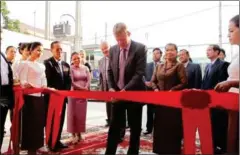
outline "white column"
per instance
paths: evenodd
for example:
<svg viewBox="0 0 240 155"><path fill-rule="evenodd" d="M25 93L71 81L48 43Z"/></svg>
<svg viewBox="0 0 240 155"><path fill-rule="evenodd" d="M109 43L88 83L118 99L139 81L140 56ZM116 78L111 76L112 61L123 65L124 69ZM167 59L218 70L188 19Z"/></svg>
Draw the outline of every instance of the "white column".
<svg viewBox="0 0 240 155"><path fill-rule="evenodd" d="M219 46L222 47L222 3L223 2L219 1Z"/></svg>
<svg viewBox="0 0 240 155"><path fill-rule="evenodd" d="M49 1L45 1L45 39L48 40L49 38L49 32L50 18L49 20L50 14L49 16L50 12Z"/></svg>
<svg viewBox="0 0 240 155"><path fill-rule="evenodd" d="M105 22L105 41L107 41L107 22Z"/></svg>
<svg viewBox="0 0 240 155"><path fill-rule="evenodd" d="M81 1L76 1L76 5L75 16L75 51L80 51L78 50L82 49L82 31L81 16Z"/></svg>

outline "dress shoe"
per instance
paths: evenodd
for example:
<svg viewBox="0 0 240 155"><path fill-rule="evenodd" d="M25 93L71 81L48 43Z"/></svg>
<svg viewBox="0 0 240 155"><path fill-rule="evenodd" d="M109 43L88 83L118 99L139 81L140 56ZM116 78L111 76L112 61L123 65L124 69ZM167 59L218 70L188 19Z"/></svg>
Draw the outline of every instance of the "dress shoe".
<svg viewBox="0 0 240 155"><path fill-rule="evenodd" d="M54 148L49 148L49 150L53 152L57 152L62 149L67 148L68 148L68 146L60 142L58 142Z"/></svg>
<svg viewBox="0 0 240 155"><path fill-rule="evenodd" d="M109 127L110 126L110 122L107 118L106 121L105 127Z"/></svg>
<svg viewBox="0 0 240 155"><path fill-rule="evenodd" d="M109 127L110 126L108 122L107 124L106 122L105 127Z"/></svg>
<svg viewBox="0 0 240 155"><path fill-rule="evenodd" d="M55 146L60 149L68 148L68 146L67 145L60 142Z"/></svg>
<svg viewBox="0 0 240 155"><path fill-rule="evenodd" d="M45 150L48 152L58 152L59 150L59 149L55 147L56 148L52 148L48 147L49 148Z"/></svg>
<svg viewBox="0 0 240 155"><path fill-rule="evenodd" d="M145 135L147 135L153 133L149 131L146 131L142 133Z"/></svg>
<svg viewBox="0 0 240 155"><path fill-rule="evenodd" d="M222 149L218 147L214 149L214 154L218 155L221 154L225 154L227 152Z"/></svg>

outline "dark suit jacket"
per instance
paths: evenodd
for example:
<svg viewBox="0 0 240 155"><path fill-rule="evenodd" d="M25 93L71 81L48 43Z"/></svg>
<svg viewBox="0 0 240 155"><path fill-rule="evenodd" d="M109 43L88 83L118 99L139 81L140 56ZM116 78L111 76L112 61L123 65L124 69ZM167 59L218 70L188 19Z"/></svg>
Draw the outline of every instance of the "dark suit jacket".
<svg viewBox="0 0 240 155"><path fill-rule="evenodd" d="M224 61L219 60L221 59L217 59L215 63L212 66L211 71L207 76L206 73L209 66L209 63L206 67L205 70L205 74L203 78L202 85L202 89L207 90L215 89L213 88L220 82L224 81L228 78L228 74L227 69L229 65L230 64Z"/></svg>
<svg viewBox="0 0 240 155"><path fill-rule="evenodd" d="M107 57L104 57L100 59L98 63L99 75L99 82L100 90L103 91L108 91L107 77L106 77L108 73L107 74L108 70L107 72L108 60L105 58Z"/></svg>
<svg viewBox="0 0 240 155"><path fill-rule="evenodd" d="M84 65L87 67L88 67L90 74L92 71L91 66L87 61Z"/></svg>
<svg viewBox="0 0 240 155"><path fill-rule="evenodd" d="M125 68L125 72L124 77L125 81L125 85L124 89L127 90L145 90L144 78L146 67L146 58L147 50L146 46L140 43L134 42L136 41L131 41L131 43L128 54L128 57L126 61ZM110 47L109 65L108 68L108 82L109 88L112 88L116 90L120 90L119 89L117 85L119 77L119 61L120 47L117 45Z"/></svg>
<svg viewBox="0 0 240 155"><path fill-rule="evenodd" d="M202 79L202 74L200 65L198 64L193 63L189 62L186 68L188 80L188 83L187 88L191 89L192 88L201 89Z"/></svg>
<svg viewBox="0 0 240 155"><path fill-rule="evenodd" d="M12 109L14 106L14 100L13 85L13 73L11 68L11 64L8 62L6 58L2 52L0 52L0 60L1 58L1 54L8 65L8 70L9 74L8 75L9 85L7 87L3 86L2 87L1 80L1 76L0 79L0 95L1 99L3 97L7 97L9 101L8 106L8 108Z"/></svg>
<svg viewBox="0 0 240 155"><path fill-rule="evenodd" d="M60 90L70 90L71 86L70 68L69 64L63 61L61 62L63 74L63 78L62 80L60 69L58 64L54 58L52 57L44 61L44 64L46 68L45 74L46 72L47 83L48 87L54 88Z"/></svg>
<svg viewBox="0 0 240 155"><path fill-rule="evenodd" d="M231 64L229 62L225 61L222 61L228 66Z"/></svg>
<svg viewBox="0 0 240 155"><path fill-rule="evenodd" d="M154 62L149 62L151 63L147 63L146 71L145 78L146 81L151 81L152 76L154 71Z"/></svg>

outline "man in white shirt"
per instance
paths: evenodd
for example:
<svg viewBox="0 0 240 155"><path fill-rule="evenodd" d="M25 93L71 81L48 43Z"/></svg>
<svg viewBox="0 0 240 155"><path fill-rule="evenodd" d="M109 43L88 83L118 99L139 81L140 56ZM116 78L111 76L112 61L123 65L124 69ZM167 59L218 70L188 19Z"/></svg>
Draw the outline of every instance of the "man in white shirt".
<svg viewBox="0 0 240 155"><path fill-rule="evenodd" d="M13 108L14 104L13 97L13 76L11 67L6 58L2 52L0 52L0 65L1 63L0 70L0 74L1 72L0 79L0 114L1 118L0 125L0 150L2 145L4 134L4 127L8 110Z"/></svg>

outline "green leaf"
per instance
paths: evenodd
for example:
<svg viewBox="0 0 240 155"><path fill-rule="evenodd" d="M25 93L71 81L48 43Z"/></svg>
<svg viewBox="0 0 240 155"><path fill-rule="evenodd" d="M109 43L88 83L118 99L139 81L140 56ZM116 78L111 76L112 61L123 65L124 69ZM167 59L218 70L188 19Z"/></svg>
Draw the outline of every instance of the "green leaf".
<svg viewBox="0 0 240 155"><path fill-rule="evenodd" d="M18 20L10 19L8 15L10 14L10 12L7 7L6 1L1 1L1 12L4 22L4 28L5 28L11 31L20 32L20 21Z"/></svg>

